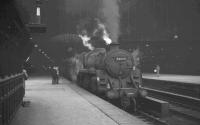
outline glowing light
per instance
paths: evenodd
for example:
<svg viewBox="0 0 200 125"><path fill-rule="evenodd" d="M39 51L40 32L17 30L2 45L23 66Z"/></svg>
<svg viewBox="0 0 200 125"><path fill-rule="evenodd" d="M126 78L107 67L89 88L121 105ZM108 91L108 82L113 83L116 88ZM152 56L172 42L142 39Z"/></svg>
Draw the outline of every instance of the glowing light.
<svg viewBox="0 0 200 125"><path fill-rule="evenodd" d="M178 39L180 37L178 35L174 35L174 39Z"/></svg>
<svg viewBox="0 0 200 125"><path fill-rule="evenodd" d="M36 11L36 15L39 16L40 16L40 7L37 7Z"/></svg>
<svg viewBox="0 0 200 125"><path fill-rule="evenodd" d="M87 42L91 39L89 36L85 35L78 35L82 40L84 46L91 50L94 50L94 47L90 44L92 43Z"/></svg>
<svg viewBox="0 0 200 125"><path fill-rule="evenodd" d="M36 44L33 46L36 48L39 46Z"/></svg>
<svg viewBox="0 0 200 125"><path fill-rule="evenodd" d="M144 46L148 47L151 45L147 44Z"/></svg>

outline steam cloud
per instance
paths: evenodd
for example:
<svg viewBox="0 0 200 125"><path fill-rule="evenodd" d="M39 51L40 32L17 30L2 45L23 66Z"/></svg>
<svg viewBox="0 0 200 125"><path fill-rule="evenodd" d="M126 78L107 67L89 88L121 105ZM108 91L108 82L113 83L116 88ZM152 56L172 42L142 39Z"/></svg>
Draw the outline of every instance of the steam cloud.
<svg viewBox="0 0 200 125"><path fill-rule="evenodd" d="M102 10L101 10L103 18L104 18L105 24L110 33L110 36L113 42L118 42L118 38L120 33L120 27L119 25L120 21L119 8L118 4L119 0L102 0Z"/></svg>
<svg viewBox="0 0 200 125"><path fill-rule="evenodd" d="M86 35L79 35L79 36L82 40L83 41L83 45L89 49L90 50L94 50L94 48L91 44L90 42L89 44L89 42L91 38Z"/></svg>
<svg viewBox="0 0 200 125"><path fill-rule="evenodd" d="M138 66L140 62L140 57L141 59L140 55L141 57L140 53L140 49L139 48L135 49L132 53L132 54L134 61L134 65L137 66Z"/></svg>
<svg viewBox="0 0 200 125"><path fill-rule="evenodd" d="M99 19L101 23L99 25L98 23L97 31L100 25L100 28L104 27L103 28L103 32L104 32L102 37L104 40L108 40L106 42L106 44L110 44L113 40L113 42L118 42L118 38L120 33L120 25L119 27L120 20L119 7L118 2L119 4L120 0L72 0L74 1L69 0L65 0L66 2L66 9L67 13L80 14L80 15L85 12L87 16L88 16L91 18L97 18ZM88 34L92 34L94 33L90 33L87 30ZM89 35L89 37L93 37L91 36ZM95 31L95 30L96 29L92 30ZM85 30L84 28L83 30Z"/></svg>
<svg viewBox="0 0 200 125"><path fill-rule="evenodd" d="M96 34L100 34L98 32L102 32L100 33L102 35L100 36L106 43L107 44L111 44L112 42L112 40L111 40L107 31L105 25L101 23L98 19L96 19L98 27L97 25L97 28L94 30L93 35L94 36L99 36Z"/></svg>

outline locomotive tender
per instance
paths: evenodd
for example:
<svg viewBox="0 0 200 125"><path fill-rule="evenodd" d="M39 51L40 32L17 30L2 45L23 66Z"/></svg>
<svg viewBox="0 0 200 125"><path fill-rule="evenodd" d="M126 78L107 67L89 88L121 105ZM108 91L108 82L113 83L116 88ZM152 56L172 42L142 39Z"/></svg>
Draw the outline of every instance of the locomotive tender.
<svg viewBox="0 0 200 125"><path fill-rule="evenodd" d="M134 62L133 56L128 51L121 49L119 49L119 44L117 43L113 43L109 45L110 49L107 53L104 48L97 48L87 53L83 53L79 55L78 59L81 63L82 61L83 66L79 71L77 77L77 83L82 87L96 94L101 94L105 96L109 99L115 99L119 100L121 104L120 105L125 109L129 108L130 107L134 108L135 111L137 105L136 101L140 99L139 98L143 96L143 92L140 88L141 82L141 73L139 69Z"/></svg>

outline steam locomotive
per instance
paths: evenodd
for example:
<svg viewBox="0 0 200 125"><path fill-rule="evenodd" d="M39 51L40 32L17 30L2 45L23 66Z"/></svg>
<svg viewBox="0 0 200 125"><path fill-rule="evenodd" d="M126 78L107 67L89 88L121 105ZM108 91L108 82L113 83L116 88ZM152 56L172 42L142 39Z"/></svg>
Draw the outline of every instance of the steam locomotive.
<svg viewBox="0 0 200 125"><path fill-rule="evenodd" d="M75 58L79 61L74 61L75 64L79 64L78 73L77 70L77 66L76 69L75 67L77 76L76 80L78 85L96 94L100 94L111 100L119 100L120 104L124 109L131 108L136 109L139 98L145 95L143 89L142 91L140 87L141 85L141 73L139 69L134 62L135 62L133 57L130 52L127 51L122 49L119 49L119 44L115 43L111 43L109 47L110 47L109 51L107 51L103 48L97 48L87 53L82 53ZM80 65L80 61L81 63L83 65Z"/></svg>

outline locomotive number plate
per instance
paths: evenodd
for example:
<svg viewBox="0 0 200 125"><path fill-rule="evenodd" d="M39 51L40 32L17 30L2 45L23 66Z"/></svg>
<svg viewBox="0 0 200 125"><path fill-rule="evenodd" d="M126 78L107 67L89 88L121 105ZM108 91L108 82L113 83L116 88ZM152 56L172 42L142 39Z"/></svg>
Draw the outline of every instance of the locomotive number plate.
<svg viewBox="0 0 200 125"><path fill-rule="evenodd" d="M116 57L115 60L118 61L126 61L128 59L125 57Z"/></svg>

